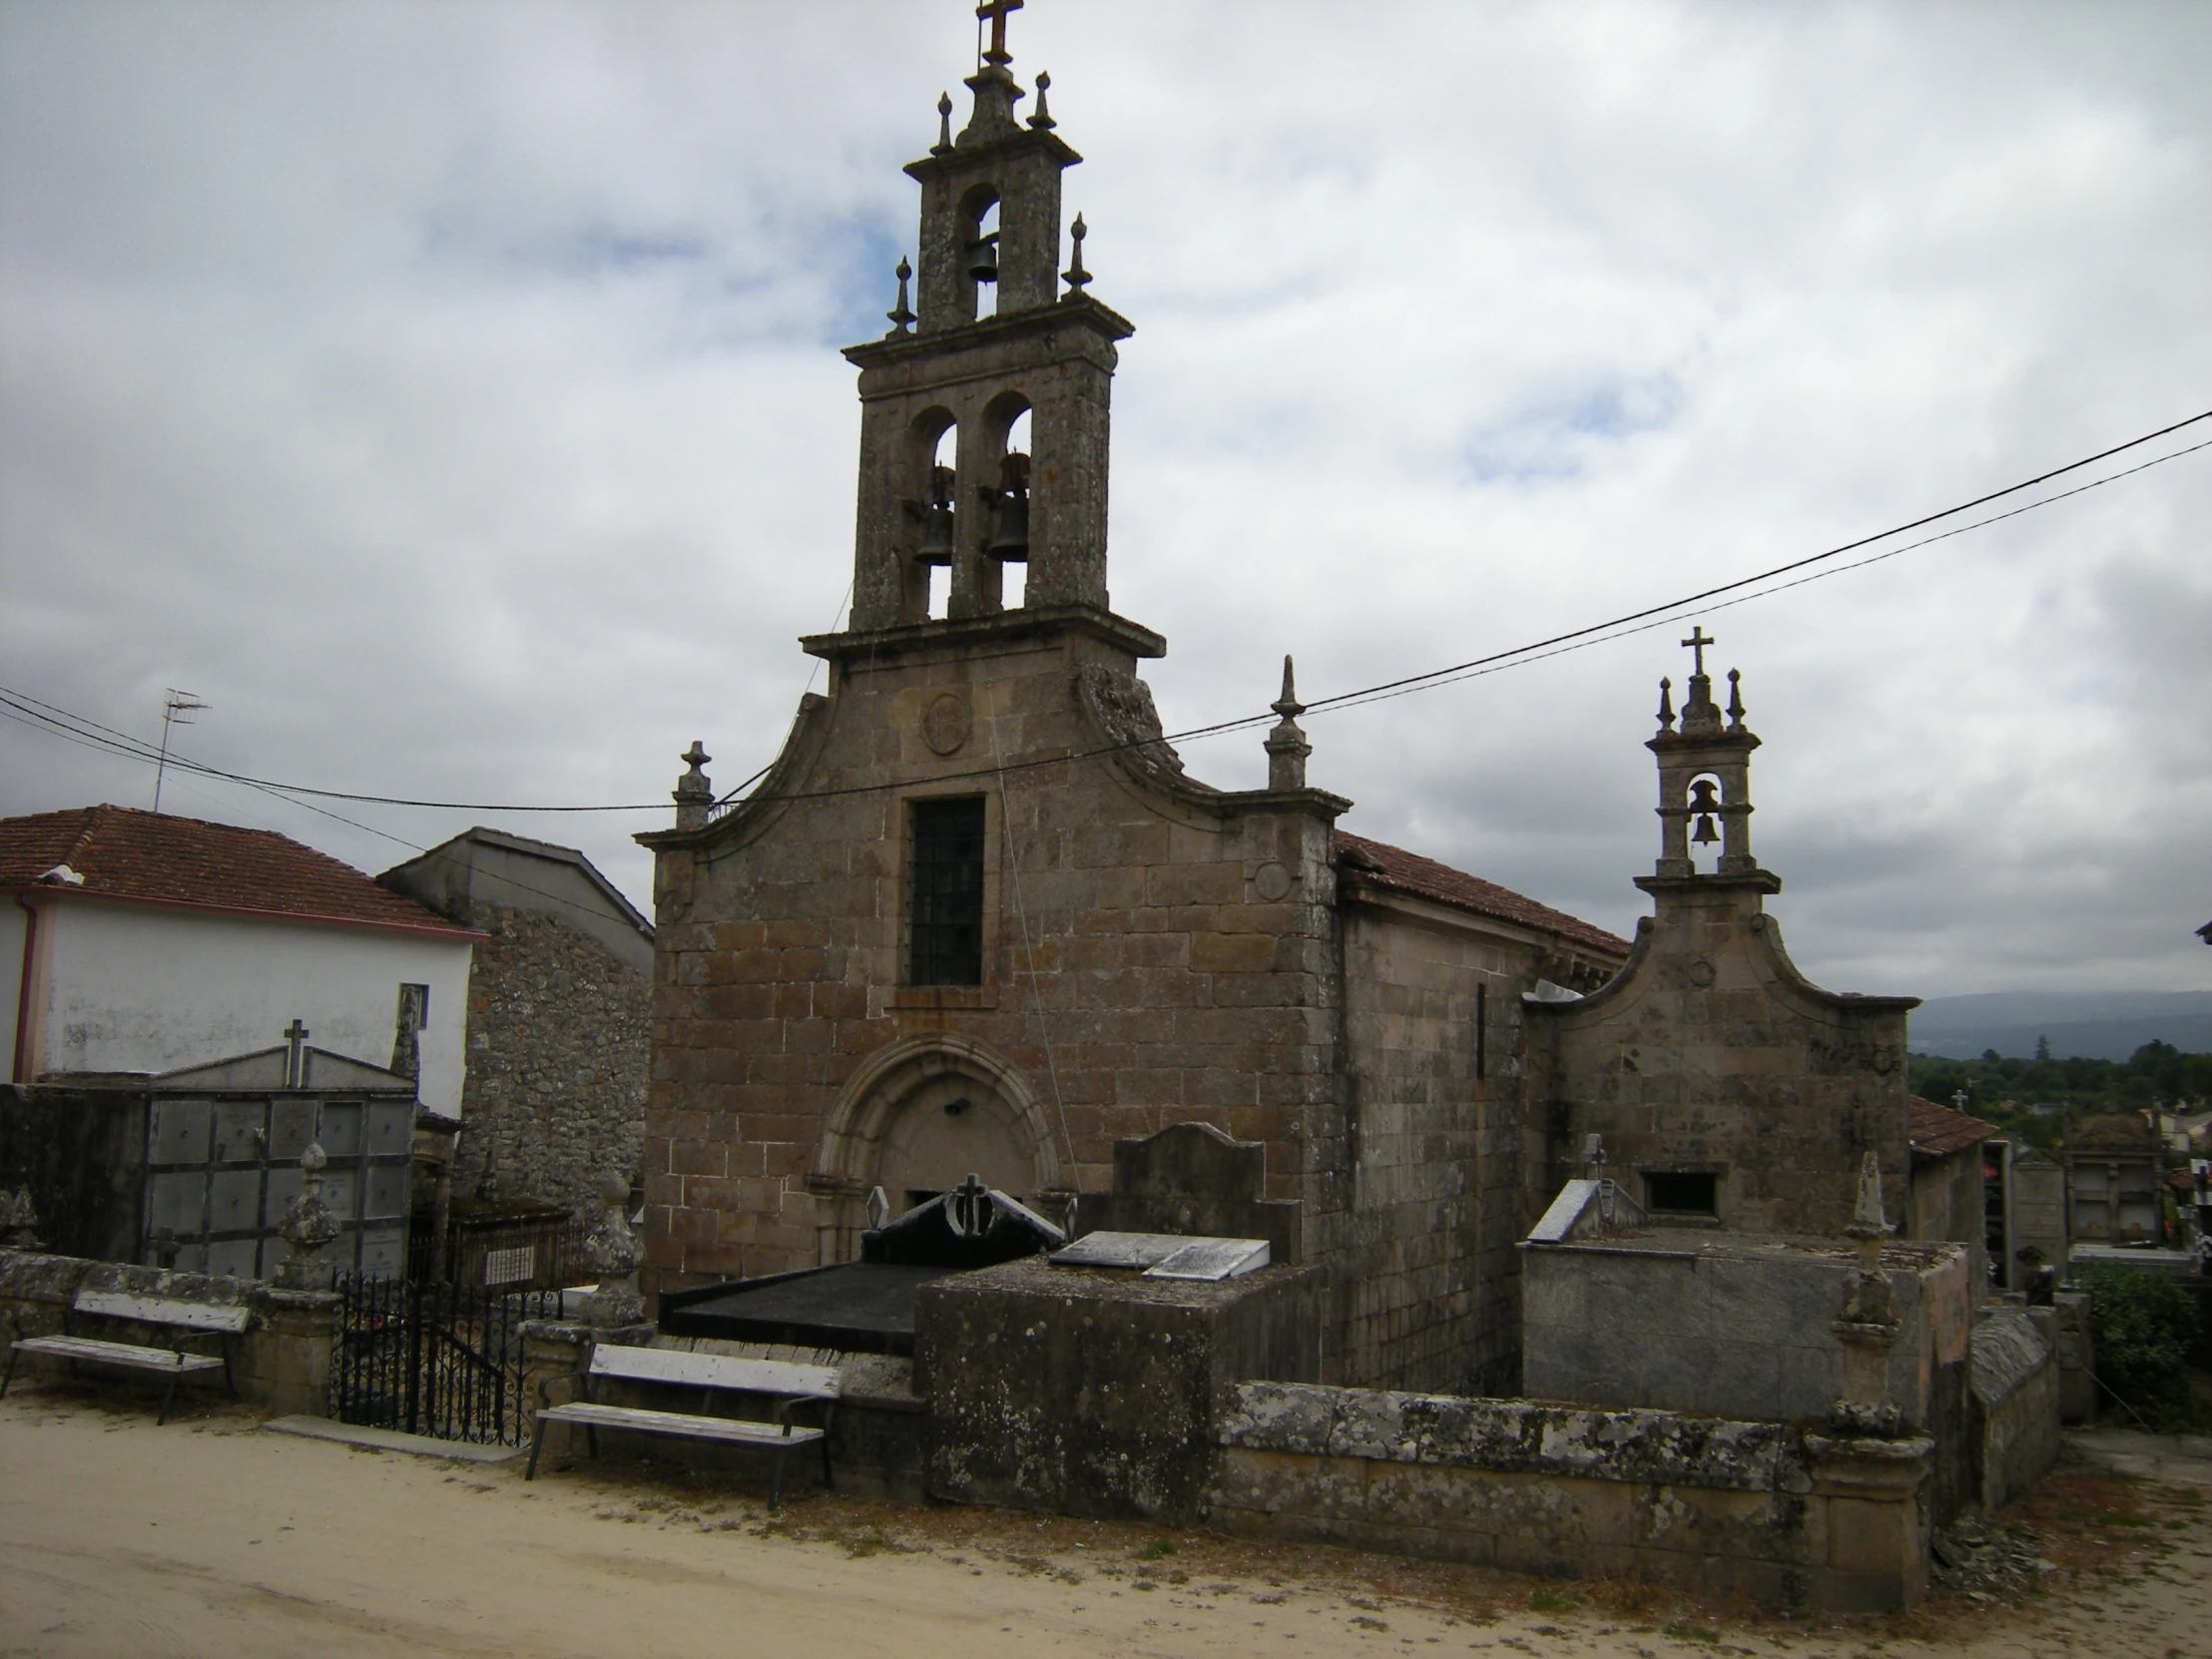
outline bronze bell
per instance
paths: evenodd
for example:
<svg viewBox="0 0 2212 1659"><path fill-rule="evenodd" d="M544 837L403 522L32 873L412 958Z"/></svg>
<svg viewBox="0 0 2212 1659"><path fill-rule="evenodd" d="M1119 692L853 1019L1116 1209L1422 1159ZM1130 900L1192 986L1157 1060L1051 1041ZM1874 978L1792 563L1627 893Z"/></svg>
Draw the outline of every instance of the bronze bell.
<svg viewBox="0 0 2212 1659"><path fill-rule="evenodd" d="M1002 460L999 490L995 493L993 530L985 551L1000 558L1026 557L1029 544L1029 501L1028 496L1029 456L1017 451L1008 453Z"/></svg>
<svg viewBox="0 0 2212 1659"><path fill-rule="evenodd" d="M1712 844L1720 839L1712 815L1721 806L1711 780L1699 779L1692 786L1690 809L1699 815L1690 840L1696 844Z"/></svg>
<svg viewBox="0 0 2212 1659"><path fill-rule="evenodd" d="M921 538L916 552L923 561L949 563L953 550L954 517L952 504L953 470L942 466L932 466L930 482L930 499L924 512Z"/></svg>
<svg viewBox="0 0 2212 1659"><path fill-rule="evenodd" d="M970 246L970 259L968 274L971 279L980 282L994 282L998 279L997 233L993 232L980 238Z"/></svg>

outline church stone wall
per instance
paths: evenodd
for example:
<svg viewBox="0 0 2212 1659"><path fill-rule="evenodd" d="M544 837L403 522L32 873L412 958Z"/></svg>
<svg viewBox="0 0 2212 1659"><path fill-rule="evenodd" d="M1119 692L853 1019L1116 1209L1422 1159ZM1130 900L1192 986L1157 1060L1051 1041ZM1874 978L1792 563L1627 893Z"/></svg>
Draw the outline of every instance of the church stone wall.
<svg viewBox="0 0 2212 1659"><path fill-rule="evenodd" d="M1679 884L1658 883L1659 914L1640 923L1636 951L1623 973L1597 993L1576 1002L1532 1003L1530 1100L1540 1103L1540 1121L1528 1125L1527 1223L1531 1225L1565 1180L1578 1174L1586 1136L1603 1136L1604 1173L1645 1201L1645 1177L1652 1171L1710 1172L1716 1177L1718 1224L1735 1231L1835 1236L1851 1221L1862 1155L1876 1151L1896 1222L1909 1186L1905 1052L1907 999L1838 996L1813 987L1788 963L1774 919L1759 912L1758 889L1718 878L1693 878Z"/></svg>
<svg viewBox="0 0 2212 1659"><path fill-rule="evenodd" d="M959 1120L1018 1124L1035 1169L1025 1199L1109 1188L1114 1140L1196 1120L1267 1147L1267 1197L1307 1199L1310 1213L1333 1209L1337 1012L1328 810L1300 797L1222 798L1119 759L1026 763L1110 746L1077 684L1086 674L1139 696L1129 665L1083 633L999 619L941 626L880 659L840 663L830 697L807 711L763 797L793 795L688 834L657 836L660 942L646 1158L648 1268L663 1290L849 1259L902 1110L930 1110L929 1079L956 1076L993 1108ZM983 983L939 988L905 985L905 823L910 800L980 794L985 808Z"/></svg>
<svg viewBox="0 0 2212 1659"><path fill-rule="evenodd" d="M1511 1387L1517 1348L1518 1110L1519 991L1532 980L1536 949L1451 917L1365 904L1348 908L1345 926L1353 1181L1344 1260L1341 1377L1349 1383L1494 1392Z"/></svg>

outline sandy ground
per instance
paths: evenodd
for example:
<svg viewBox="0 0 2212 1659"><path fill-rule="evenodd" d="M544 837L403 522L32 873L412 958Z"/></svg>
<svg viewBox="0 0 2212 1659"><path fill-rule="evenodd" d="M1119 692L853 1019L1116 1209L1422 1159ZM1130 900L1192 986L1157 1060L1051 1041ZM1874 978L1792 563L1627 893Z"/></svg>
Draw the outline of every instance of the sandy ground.
<svg viewBox="0 0 2212 1659"><path fill-rule="evenodd" d="M1246 1545L1155 1529L806 1494L770 1523L756 1486L621 1465L581 1465L525 1485L518 1464L463 1464L263 1432L250 1414L221 1407L162 1426L129 1394L20 1388L0 1405L0 1657L246 1659L398 1654L673 1659L696 1655L1086 1656L1438 1652L1657 1658L1718 1653L1864 1659L1937 1655L2200 1659L2212 1652L2212 1491L2074 1467L2053 1478L2019 1516L2057 1566L2023 1604L1937 1595L1912 1617L1812 1626L1677 1602L1638 1586L1557 1584L1326 1549Z"/></svg>

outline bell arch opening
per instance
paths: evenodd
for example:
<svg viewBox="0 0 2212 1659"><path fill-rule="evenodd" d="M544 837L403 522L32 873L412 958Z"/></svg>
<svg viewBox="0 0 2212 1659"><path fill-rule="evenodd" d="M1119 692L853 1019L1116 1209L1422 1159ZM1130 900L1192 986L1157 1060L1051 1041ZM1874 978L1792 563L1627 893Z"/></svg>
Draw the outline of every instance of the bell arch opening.
<svg viewBox="0 0 2212 1659"><path fill-rule="evenodd" d="M965 263L967 307L969 316L979 319L995 316L997 307L999 223L1000 194L994 185L980 183L969 190L960 202L959 219Z"/></svg>
<svg viewBox="0 0 2212 1659"><path fill-rule="evenodd" d="M917 416L910 427L906 470L910 492L904 499L910 541L901 586L900 621L909 623L943 618L949 614L950 581L957 529L956 477L960 434L954 415L943 407L932 407Z"/></svg>
<svg viewBox="0 0 2212 1659"><path fill-rule="evenodd" d="M1031 517L1030 402L1020 392L1006 390L993 399L983 412L984 459L997 458L996 483L983 491L987 522L984 528L984 601L986 610L1018 610L1025 604L1030 553Z"/></svg>
<svg viewBox="0 0 2212 1659"><path fill-rule="evenodd" d="M1720 826L1720 816L1725 805L1723 781L1716 774L1706 773L1694 777L1687 786L1685 806L1690 818L1687 849L1695 874L1712 874L1718 871L1723 849L1723 834Z"/></svg>

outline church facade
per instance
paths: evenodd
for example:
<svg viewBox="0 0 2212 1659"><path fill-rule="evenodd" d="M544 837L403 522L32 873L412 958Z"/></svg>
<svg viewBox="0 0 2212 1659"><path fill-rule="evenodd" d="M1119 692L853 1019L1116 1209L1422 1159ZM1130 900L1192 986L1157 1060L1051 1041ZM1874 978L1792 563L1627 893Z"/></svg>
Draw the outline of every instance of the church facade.
<svg viewBox="0 0 2212 1659"><path fill-rule="evenodd" d="M937 145L906 169L922 191L917 272L903 267L889 334L849 349L862 403L852 612L847 630L803 642L830 666L828 695L806 697L776 765L742 803L717 805L695 744L673 829L640 837L657 852L653 1056L645 1139L647 1288L662 1291L853 1260L873 1189L897 1212L975 1175L1059 1218L1110 1188L1116 1141L1195 1121L1265 1149L1265 1198L1296 1203L1291 1255L1331 1270L1324 1364L1332 1381L1424 1388L1509 1388L1518 1345L1515 1256L1529 1190L1519 1076L1524 995L1541 985L1594 990L1627 959L1628 941L1482 880L1337 829L1351 802L1312 786L1288 663L1263 791L1223 792L1191 779L1165 737L1138 667L1166 643L1110 607L1107 550L1110 388L1128 321L1090 294L1079 220L1063 238L1060 179L1078 157L1011 74L1001 16L956 137L944 101Z"/></svg>

